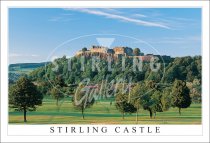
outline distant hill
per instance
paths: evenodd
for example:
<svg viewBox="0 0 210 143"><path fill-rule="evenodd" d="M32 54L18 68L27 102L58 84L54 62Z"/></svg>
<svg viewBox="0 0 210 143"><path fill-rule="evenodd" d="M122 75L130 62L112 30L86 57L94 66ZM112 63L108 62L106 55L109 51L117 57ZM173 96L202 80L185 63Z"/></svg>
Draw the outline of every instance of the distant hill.
<svg viewBox="0 0 210 143"><path fill-rule="evenodd" d="M13 83L18 79L19 79L20 76L23 76L28 74L34 70L38 68L43 67L47 64L51 63L49 62L44 62L40 63L24 63L10 64L9 67L9 75L8 73L9 79L9 83Z"/></svg>
<svg viewBox="0 0 210 143"><path fill-rule="evenodd" d="M87 57L84 66L84 71L81 71L81 61L80 57L73 57L71 60L71 71L69 71L68 64L69 60L65 57L56 59L56 63L60 65L56 72L52 70L53 66L53 63L48 64L46 67L42 67L37 69L32 72L30 72L29 77L36 82L45 81L47 76L47 80L56 81L57 76L61 74L63 79L66 84L79 84L82 80L86 78L90 79L90 83L102 83L100 82L106 79L109 83L114 79L127 79L131 78L134 83L140 82L145 80L147 81L152 80L156 82L169 83L173 83L177 79L189 82L193 82L194 78L195 79L201 80L201 56L195 56L193 57L188 56L184 57L177 57L167 63L162 64L158 72L152 71L150 63L147 62L143 63L141 71L133 71L133 59L129 58L125 58L126 68L123 70L122 64L120 59L116 62L112 64L112 69L110 72L108 69L108 61L105 59L101 59L98 65L101 71L96 70L92 72L92 59Z"/></svg>
<svg viewBox="0 0 210 143"><path fill-rule="evenodd" d="M23 69L28 68L32 69L41 67L46 65L47 64L51 63L49 62L43 62L41 63L24 63L10 64L9 67L9 71L13 71L19 69Z"/></svg>

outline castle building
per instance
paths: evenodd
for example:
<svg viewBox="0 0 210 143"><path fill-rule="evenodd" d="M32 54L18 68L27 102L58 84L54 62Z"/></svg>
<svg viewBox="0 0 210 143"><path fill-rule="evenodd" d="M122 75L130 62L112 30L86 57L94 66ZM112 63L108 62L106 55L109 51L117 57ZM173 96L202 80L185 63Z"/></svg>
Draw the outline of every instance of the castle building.
<svg viewBox="0 0 210 143"><path fill-rule="evenodd" d="M153 55L146 55L142 56L136 56L139 57L141 61L150 61L152 59Z"/></svg>
<svg viewBox="0 0 210 143"><path fill-rule="evenodd" d="M93 46L90 48L90 52L95 53L105 53L103 54L107 53L108 49L108 48L101 46Z"/></svg>
<svg viewBox="0 0 210 143"><path fill-rule="evenodd" d="M118 55L123 56L133 56L133 49L128 47L115 47L114 49L113 47L114 53L114 54L118 56Z"/></svg>
<svg viewBox="0 0 210 143"><path fill-rule="evenodd" d="M171 59L171 57L170 56L162 55L164 56L150 54L144 55L144 53L140 53L140 55L139 56L135 56L133 53L133 49L129 47L115 47L112 49L106 48L108 47L98 46L92 46L90 49L90 50L83 51L81 50L76 53L76 56L102 56L100 57L107 56L111 56L117 58L119 58L123 56L131 58L133 57L137 57L141 60L147 62L149 62L152 58L153 57L157 57L161 60L167 61Z"/></svg>

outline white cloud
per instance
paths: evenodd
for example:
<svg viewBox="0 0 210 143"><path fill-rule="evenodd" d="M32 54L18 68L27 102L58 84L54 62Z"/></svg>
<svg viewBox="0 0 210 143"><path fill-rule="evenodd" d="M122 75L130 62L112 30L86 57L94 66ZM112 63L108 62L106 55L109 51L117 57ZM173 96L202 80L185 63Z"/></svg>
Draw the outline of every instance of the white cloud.
<svg viewBox="0 0 210 143"><path fill-rule="evenodd" d="M59 16L55 16L48 19L48 21L50 21L50 22L58 22L61 21L61 22L67 22L67 21L71 21L72 20L72 17L71 16L74 14L71 14L71 13L62 13L62 14L60 14ZM70 17L71 17L71 18Z"/></svg>
<svg viewBox="0 0 210 143"><path fill-rule="evenodd" d="M148 16L141 14L133 14L132 16L137 17L139 17L144 18Z"/></svg>
<svg viewBox="0 0 210 143"><path fill-rule="evenodd" d="M24 54L15 53L11 53L10 52L9 57L38 57L40 56L35 54L29 55L31 54L26 54L22 55Z"/></svg>
<svg viewBox="0 0 210 143"><path fill-rule="evenodd" d="M19 57L23 55L16 53L15 53L11 53L10 52L9 57Z"/></svg>
<svg viewBox="0 0 210 143"><path fill-rule="evenodd" d="M33 55L30 56L34 57L39 57L39 55L33 54Z"/></svg>
<svg viewBox="0 0 210 143"><path fill-rule="evenodd" d="M107 12L109 12L113 14L123 14L123 12L116 9L110 8L104 8L103 10Z"/></svg>
<svg viewBox="0 0 210 143"><path fill-rule="evenodd" d="M155 22L148 21L144 20L136 19L137 18L132 18L130 17L117 14L110 13L99 10L89 9L64 9L67 10L74 10L79 11L85 13L101 16L105 16L103 17L119 20L121 21L133 23L139 25L153 27L157 27L166 29L170 29L171 28L167 25L163 23Z"/></svg>
<svg viewBox="0 0 210 143"><path fill-rule="evenodd" d="M50 61L54 62L53 61L59 57L60 56L52 56L50 60Z"/></svg>
<svg viewBox="0 0 210 143"><path fill-rule="evenodd" d="M201 42L201 36L197 35L198 36L194 35L196 36L192 36L178 37L163 37L148 39L144 39L143 41L147 42L153 45L158 44L164 45L168 44L171 45L180 45L184 46L189 45L195 44L193 45L200 44ZM142 41L134 41L133 43L135 44L142 43Z"/></svg>
<svg viewBox="0 0 210 143"><path fill-rule="evenodd" d="M180 17L171 17L161 16L157 16L159 17L154 17L152 18L154 22L159 22L160 24L163 23L167 25L170 25L171 29L176 30L182 30L187 28L196 27L194 28L199 28L199 21L197 21L193 19L186 18Z"/></svg>
<svg viewBox="0 0 210 143"><path fill-rule="evenodd" d="M149 43L156 44L193 44L191 43L195 44L197 43L198 45L201 41L201 37L199 36L188 36L184 37L163 37L158 39L154 39L154 38L149 40L148 39ZM134 42L137 43L139 42Z"/></svg>

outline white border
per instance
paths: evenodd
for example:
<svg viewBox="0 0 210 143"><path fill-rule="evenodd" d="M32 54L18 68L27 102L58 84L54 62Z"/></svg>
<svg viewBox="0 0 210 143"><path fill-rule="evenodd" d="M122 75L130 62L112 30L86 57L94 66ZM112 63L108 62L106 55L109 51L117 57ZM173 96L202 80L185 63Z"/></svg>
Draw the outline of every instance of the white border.
<svg viewBox="0 0 210 143"><path fill-rule="evenodd" d="M159 142L167 142L171 141L176 142L209 142L209 79L209 1L120 1L80 1L44 1L2 1L1 4L1 67L1 141L4 142L61 142L79 142L83 141L88 142L97 142L101 141L120 142L150 142L154 141ZM8 96L8 51L8 7L44 7L42 8L51 7L79 7L77 8L86 7L127 7L131 8L144 7L184 7L198 7L202 8L202 14L203 18L202 25L203 30L202 37L202 57L203 55L202 64L202 91L203 95L202 96L203 100L202 105L203 121L202 119L203 127L203 136L154 136L150 137L146 136L108 136L81 136L83 137L75 136L25 136L7 136L8 112L8 104L7 100ZM193 132L189 127L189 132ZM42 128L40 125L40 131Z"/></svg>

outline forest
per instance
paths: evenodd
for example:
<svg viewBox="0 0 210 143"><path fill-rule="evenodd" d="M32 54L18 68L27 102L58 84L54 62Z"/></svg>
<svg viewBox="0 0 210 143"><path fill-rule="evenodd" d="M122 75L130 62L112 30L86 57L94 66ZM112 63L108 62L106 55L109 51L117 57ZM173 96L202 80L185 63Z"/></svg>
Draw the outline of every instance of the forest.
<svg viewBox="0 0 210 143"><path fill-rule="evenodd" d="M123 118L127 115L135 113L136 121L137 123L139 119L139 111L143 110L148 112L151 119L156 117L156 112L163 112L167 111L171 108L177 107L177 111L181 116L181 109L190 107L191 104L201 103L201 56L196 56L176 57L166 62L159 60L160 68L157 73L151 69L151 64L148 62L142 62L142 70L133 70L133 58L125 58L125 61L119 58L112 61L111 72L106 65L109 64L107 60L103 58L99 61L98 66L101 70L92 70L92 60L90 57L86 58L84 62L81 62L81 58L75 56L70 60L64 56L55 60L54 62L48 62L43 66L37 68L10 83L10 93L9 97L11 110L13 108L19 111L24 111L25 115L27 111L35 111L37 106L42 105L42 100L51 97L55 99L55 103L57 107L61 104L61 101L68 99L72 104L73 108L82 113L82 118L85 119L84 113L86 109L96 105L101 101L107 100L112 108L114 103L116 110L119 111ZM19 99L17 102L17 98L21 98L25 101L29 101L29 99L25 100L21 95L17 95L20 91L28 92L36 97L30 97L33 98L39 97L39 101L35 102L29 106L29 105L24 104ZM19 89L19 85L25 86L32 85L27 91L25 87ZM69 69L69 60L71 64L71 69ZM125 67L121 66L124 61L125 63ZM77 104L76 101L83 101Z"/></svg>

